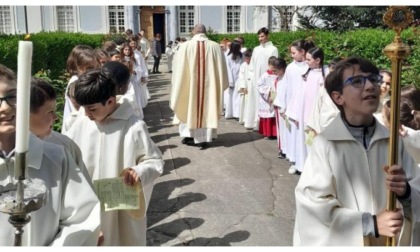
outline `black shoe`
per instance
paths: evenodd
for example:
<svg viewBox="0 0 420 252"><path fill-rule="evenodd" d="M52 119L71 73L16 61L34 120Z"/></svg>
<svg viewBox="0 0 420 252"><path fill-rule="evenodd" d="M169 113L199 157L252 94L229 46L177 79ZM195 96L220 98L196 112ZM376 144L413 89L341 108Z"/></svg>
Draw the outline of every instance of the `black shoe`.
<svg viewBox="0 0 420 252"><path fill-rule="evenodd" d="M182 144L191 145L189 144L194 144L194 139L190 137L185 137L182 141L181 140Z"/></svg>
<svg viewBox="0 0 420 252"><path fill-rule="evenodd" d="M170 73L172 73L172 71L167 72Z"/></svg>
<svg viewBox="0 0 420 252"><path fill-rule="evenodd" d="M157 74L161 74L161 72L160 71L156 71Z"/></svg>
<svg viewBox="0 0 420 252"><path fill-rule="evenodd" d="M301 175L301 172L300 171L296 171L295 174L296 175Z"/></svg>
<svg viewBox="0 0 420 252"><path fill-rule="evenodd" d="M208 145L208 143L206 142L202 142L204 143L200 143L196 145L200 148L198 149L201 150L207 149Z"/></svg>
<svg viewBox="0 0 420 252"><path fill-rule="evenodd" d="M286 156L281 150L278 155L278 158L283 159L287 158L286 157Z"/></svg>

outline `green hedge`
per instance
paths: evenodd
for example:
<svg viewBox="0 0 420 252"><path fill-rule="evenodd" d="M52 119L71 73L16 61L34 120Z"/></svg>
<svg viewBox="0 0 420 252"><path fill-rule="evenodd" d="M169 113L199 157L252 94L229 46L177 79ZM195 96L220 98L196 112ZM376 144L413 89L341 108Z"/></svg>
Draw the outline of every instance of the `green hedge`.
<svg viewBox="0 0 420 252"><path fill-rule="evenodd" d="M354 55L360 56L369 59L380 68L390 68L391 64L390 60L384 55L382 51L386 46L392 42L396 32L391 30L373 29L360 29L341 33L318 30L287 32L278 32L270 34L270 39L279 51L279 56L285 58L289 63L291 60L288 50L288 46L294 41L300 39L312 39L317 47L322 48L325 54L325 62L327 63L334 58L341 56L346 57ZM414 34L412 29L407 29L402 34L403 42L411 45L412 53L403 63L403 71L402 84L406 85L413 84L420 87L420 78L418 72L420 68L420 36ZM259 45L257 34L210 34L209 37L213 40L219 42L224 38L228 38L232 41L235 37L242 36L245 40L245 47L249 48L253 48Z"/></svg>
<svg viewBox="0 0 420 252"><path fill-rule="evenodd" d="M41 33L31 34L31 35L29 40L33 42L33 58L32 71L34 74L41 70L50 70L51 78L55 79L62 75L66 67L67 58L72 49L77 45L81 44L88 45L94 48L101 46L107 35L99 34L87 34L77 33L55 32L39 32ZM0 63L3 64L16 71L17 67L18 40L23 40L24 35L0 35L0 52L1 58Z"/></svg>

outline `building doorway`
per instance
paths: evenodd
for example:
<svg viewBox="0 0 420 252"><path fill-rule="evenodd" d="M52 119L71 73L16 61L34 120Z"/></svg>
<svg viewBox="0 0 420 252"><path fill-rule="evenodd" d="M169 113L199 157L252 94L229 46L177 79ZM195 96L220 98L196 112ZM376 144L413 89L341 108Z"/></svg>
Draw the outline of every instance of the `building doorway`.
<svg viewBox="0 0 420 252"><path fill-rule="evenodd" d="M161 41L162 49L163 54L166 46L166 39L165 34L166 36L165 11L165 6L140 6L140 25L141 29L145 30L145 36L150 42L153 40L156 33L161 33L162 37Z"/></svg>
<svg viewBox="0 0 420 252"><path fill-rule="evenodd" d="M161 35L161 45L162 53L166 52L165 51L166 44L165 31L165 14L158 13L154 13L153 16L153 27L154 35L156 35L158 33L162 34Z"/></svg>

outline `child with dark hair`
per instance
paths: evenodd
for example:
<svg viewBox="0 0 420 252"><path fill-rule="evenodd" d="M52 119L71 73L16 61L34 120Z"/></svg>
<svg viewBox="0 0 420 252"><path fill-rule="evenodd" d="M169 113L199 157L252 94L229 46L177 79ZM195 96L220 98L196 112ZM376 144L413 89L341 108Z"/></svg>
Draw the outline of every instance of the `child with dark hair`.
<svg viewBox="0 0 420 252"><path fill-rule="evenodd" d="M97 48L94 50L96 57L97 57L99 61L101 66L103 66L106 62L110 61L110 57L109 53L105 50L103 49Z"/></svg>
<svg viewBox="0 0 420 252"><path fill-rule="evenodd" d="M173 42L171 41L169 41L168 45L167 45L165 50L165 54L167 58L167 61L168 73L172 73L172 64L174 53L173 48L172 50Z"/></svg>
<svg viewBox="0 0 420 252"><path fill-rule="evenodd" d="M340 112L335 118L315 139L306 161L304 170L295 189L296 205L296 217L293 243L297 246L385 246L385 237L395 237L398 245L412 245L412 224L419 221L420 208L420 177L413 177L413 161L400 142L397 152L399 163L388 166L389 131L375 119L373 114L377 109L380 97L380 82L382 78L377 67L367 60L357 57L351 57L337 63L335 70L326 77L325 86L330 97L339 108ZM398 205L395 211L386 211L388 190L395 193Z"/></svg>
<svg viewBox="0 0 420 252"><path fill-rule="evenodd" d="M30 223L24 227L22 246L95 246L98 240L100 220L99 215L100 207L99 202L92 188L67 149L62 146L41 140L33 134L29 134L29 141L27 155L27 167L26 172L28 181L41 181L45 185L47 198L45 204L38 210L30 213ZM6 187L16 183L14 172L16 157L15 153L16 123L16 113L17 91L15 74L5 66L0 65L0 168L1 174L0 187ZM54 102L48 103L51 97L53 102L55 98L55 91L49 87L44 90L44 84L32 94L36 100L31 108L31 130L40 135L48 134L48 124L54 120ZM13 246L16 230L9 222L9 215L0 213L0 246ZM38 116L39 120L34 120L34 113Z"/></svg>
<svg viewBox="0 0 420 252"><path fill-rule="evenodd" d="M117 95L120 91L116 81L120 76L105 69L101 70L94 70L81 75L75 87L75 99L83 108L86 115L78 116L70 129L65 134L75 141L83 152L83 158L90 175L93 180L122 177L126 185L134 186L141 182L142 188L139 196L145 199L145 208L137 210L140 218L133 217L132 212L123 210L115 211L106 211L101 213L101 222L104 246L146 246L146 213L152 192L155 179L162 174L164 164L161 152L151 139L145 122L137 117L129 101Z"/></svg>
<svg viewBox="0 0 420 252"><path fill-rule="evenodd" d="M401 92L400 107L400 121L401 125L400 132L401 137L407 150L416 162L420 168L420 89L414 86L407 86L402 88ZM382 114L384 125L389 128L390 126L390 108L391 102L389 99L384 105L382 110Z"/></svg>
<svg viewBox="0 0 420 252"><path fill-rule="evenodd" d="M121 61L121 55L120 51L116 50L118 49L115 49L108 51L108 53L110 57L110 61Z"/></svg>
<svg viewBox="0 0 420 252"><path fill-rule="evenodd" d="M317 47L313 47L308 50L305 57L308 69L302 76L303 82L300 90L295 91L291 100L288 106L287 117L297 125L295 137L295 155L296 157L294 166L297 171L295 172L303 172L304 163L307 155L308 149L307 140L311 139L309 133L311 129L308 125L308 122L312 114L317 93L324 83L325 74L324 65L324 54L322 49ZM308 132L308 134L304 133Z"/></svg>
<svg viewBox="0 0 420 252"><path fill-rule="evenodd" d="M97 56L95 53L94 49L89 46L83 45L76 45L72 50L68 57L67 62L67 71L71 76L66 89L66 95L68 92L68 88L70 84L77 80L79 75L80 75L91 69L99 68L101 65ZM69 96L67 95L65 97L65 101L63 115L63 123L67 117L70 117L77 113L77 104L73 104Z"/></svg>
<svg viewBox="0 0 420 252"><path fill-rule="evenodd" d="M114 62L109 62L104 65L103 70L111 72L114 76L116 81L117 89L117 95L121 95L129 101L133 108L135 113L140 119L144 119L143 109L137 105L136 96L132 87L131 78L128 67L124 64L120 62Z"/></svg>
<svg viewBox="0 0 420 252"><path fill-rule="evenodd" d="M239 101L240 97L238 91L238 87L236 86L236 82L238 78L239 72L240 67L243 61L242 54L240 51L240 44L238 41L234 41L231 43L231 47L226 57L227 73L228 73L229 87L224 92L225 118L239 118Z"/></svg>
<svg viewBox="0 0 420 252"><path fill-rule="evenodd" d="M263 135L267 139L274 139L278 136L277 131L274 106L273 104L276 94L276 89L278 82L282 79L287 65L284 59L279 59L275 56L271 56L268 61L268 69L260 78L257 83L257 89L259 93L258 115L259 117L259 133Z"/></svg>
<svg viewBox="0 0 420 252"><path fill-rule="evenodd" d="M39 138L49 142L64 146L69 152L78 166L78 168L85 176L90 185L91 181L82 158L82 154L80 149L74 141L62 134L53 130L53 125L57 117L55 112L56 108L56 93L54 87L45 80L40 78L32 78L31 82L30 103L30 131Z"/></svg>

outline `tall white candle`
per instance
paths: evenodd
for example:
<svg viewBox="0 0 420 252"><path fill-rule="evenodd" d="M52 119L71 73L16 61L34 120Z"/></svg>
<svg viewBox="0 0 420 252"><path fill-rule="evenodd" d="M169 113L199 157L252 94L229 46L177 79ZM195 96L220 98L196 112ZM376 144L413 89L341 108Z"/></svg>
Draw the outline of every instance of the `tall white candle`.
<svg viewBox="0 0 420 252"><path fill-rule="evenodd" d="M31 68L32 64L32 52L33 47L32 42L28 41L19 41L18 56L17 81L17 89L16 122L16 146L15 148L16 152L23 153L28 150L29 138L30 95Z"/></svg>

